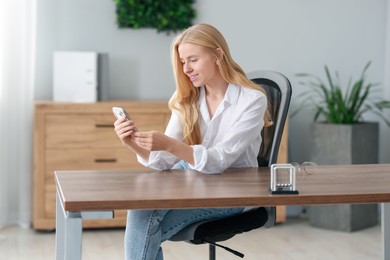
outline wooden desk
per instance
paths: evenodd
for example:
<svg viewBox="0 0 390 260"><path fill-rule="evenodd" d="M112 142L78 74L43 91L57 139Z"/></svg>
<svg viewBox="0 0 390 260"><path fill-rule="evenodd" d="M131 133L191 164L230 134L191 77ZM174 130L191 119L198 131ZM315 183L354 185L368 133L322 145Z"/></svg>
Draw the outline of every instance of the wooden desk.
<svg viewBox="0 0 390 260"><path fill-rule="evenodd" d="M300 195L269 195L268 190L270 180L269 168L258 168L230 169L219 175L206 175L198 172L186 170L175 170L160 172L150 170L134 171L65 171L54 172L57 188L56 259L81 259L81 249L82 219L89 218L112 217L113 210L120 209L194 208L205 207L263 206L280 205L301 205L357 203L383 203L382 214L383 251L384 259L390 260L390 164L378 164L376 165L318 166L313 174L308 176L297 176L297 188Z"/></svg>

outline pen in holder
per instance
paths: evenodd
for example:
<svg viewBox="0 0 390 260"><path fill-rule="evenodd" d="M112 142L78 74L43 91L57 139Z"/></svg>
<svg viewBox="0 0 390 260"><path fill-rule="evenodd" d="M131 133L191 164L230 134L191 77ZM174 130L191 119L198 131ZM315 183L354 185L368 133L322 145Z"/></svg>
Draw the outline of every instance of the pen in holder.
<svg viewBox="0 0 390 260"><path fill-rule="evenodd" d="M271 179L269 191L272 194L298 194L298 191L296 189L296 168L291 164L272 164L270 170L271 168Z"/></svg>

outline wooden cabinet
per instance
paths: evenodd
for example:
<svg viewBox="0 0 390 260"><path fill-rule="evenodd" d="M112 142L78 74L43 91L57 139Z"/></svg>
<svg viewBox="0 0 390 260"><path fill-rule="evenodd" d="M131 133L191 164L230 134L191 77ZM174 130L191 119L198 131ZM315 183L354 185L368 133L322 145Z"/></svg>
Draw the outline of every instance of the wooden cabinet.
<svg viewBox="0 0 390 260"><path fill-rule="evenodd" d="M170 112L167 105L167 101L159 102L143 102L139 101L129 102L117 101L119 102L103 102L86 104L72 103L36 102L35 111L34 146L33 208L33 228L39 230L49 230L55 228L55 194L54 171L56 170L139 169L145 168L138 163L135 155L124 147L115 133L113 125L115 118L111 112L112 106L120 106L125 108L133 119L137 122L137 126L144 131L155 130L164 132L170 116ZM84 220L84 227L116 227L125 226L126 216L126 211L116 211L114 219L110 220Z"/></svg>
<svg viewBox="0 0 390 260"><path fill-rule="evenodd" d="M111 102L88 103L71 103L37 102L35 108L34 143L33 210L33 228L39 230L50 230L55 228L55 194L54 171L58 170L137 169L145 168L138 163L135 155L124 147L114 132L113 125L115 119L111 111L113 106L120 106L125 108L133 119L137 122L137 126L144 131L155 130L163 132L171 115L167 106L167 102L151 102L143 101L126 102L122 101ZM83 227L121 227L126 225L126 211L116 211L114 219L104 220L84 220ZM279 162L287 162L287 135L284 135L279 154ZM284 207L277 207L277 222L282 222L286 219Z"/></svg>
<svg viewBox="0 0 390 260"><path fill-rule="evenodd" d="M280 144L278 156L277 161L277 163L288 163L288 120L286 120L281 142ZM276 222L279 223L284 223L286 220L286 206L277 206L276 209Z"/></svg>

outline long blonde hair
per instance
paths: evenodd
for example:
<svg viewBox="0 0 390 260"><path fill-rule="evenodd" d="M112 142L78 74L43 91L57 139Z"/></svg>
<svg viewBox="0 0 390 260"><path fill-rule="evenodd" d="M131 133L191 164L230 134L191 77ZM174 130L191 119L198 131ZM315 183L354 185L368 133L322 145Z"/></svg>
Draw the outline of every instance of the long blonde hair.
<svg viewBox="0 0 390 260"><path fill-rule="evenodd" d="M192 145L201 143L201 133L199 123L199 97L200 89L193 86L188 76L184 73L178 50L179 45L183 43L189 43L199 45L208 49L219 61L219 71L223 79L229 83L233 83L241 86L259 90L266 94L264 90L248 78L243 70L232 58L230 52L228 45L222 34L214 27L208 24L197 24L187 29L176 37L172 45L172 63L174 75L176 83L176 91L169 103L169 108L178 111L184 123L183 132L183 141L187 144ZM267 108L264 118L264 125L268 126L272 124L269 113ZM218 58L217 49L222 50L223 55L221 59Z"/></svg>

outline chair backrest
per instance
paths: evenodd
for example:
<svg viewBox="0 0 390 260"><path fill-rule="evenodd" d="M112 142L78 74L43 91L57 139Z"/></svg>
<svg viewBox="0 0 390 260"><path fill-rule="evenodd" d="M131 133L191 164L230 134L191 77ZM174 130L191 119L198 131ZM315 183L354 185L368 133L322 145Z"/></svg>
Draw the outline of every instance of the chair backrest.
<svg viewBox="0 0 390 260"><path fill-rule="evenodd" d="M292 91L290 82L285 76L280 73L273 71L267 71L260 70L256 71L250 72L247 75L249 79L263 88L267 92L268 107L273 123L271 126L263 128L261 135L262 135L262 142L259 153L257 158L259 167L269 166L276 163L280 144L291 98Z"/></svg>

